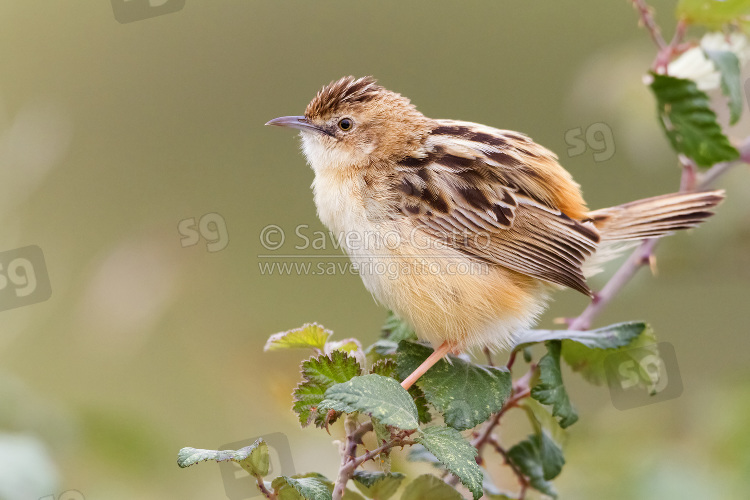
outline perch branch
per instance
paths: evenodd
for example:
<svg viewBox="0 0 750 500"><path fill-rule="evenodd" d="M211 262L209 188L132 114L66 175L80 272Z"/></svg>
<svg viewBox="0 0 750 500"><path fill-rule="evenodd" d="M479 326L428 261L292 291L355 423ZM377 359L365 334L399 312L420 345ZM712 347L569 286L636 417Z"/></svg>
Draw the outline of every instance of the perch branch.
<svg viewBox="0 0 750 500"><path fill-rule="evenodd" d="M650 262L659 238L645 240L631 255L597 294L594 299L579 316L568 322L568 327L572 330L586 330L590 328L594 320L638 271L642 267ZM750 160L750 136L741 143L740 150L740 159L716 164L700 176L694 173L692 162L683 162L682 191L698 191L707 189L721 176L730 170L733 166Z"/></svg>

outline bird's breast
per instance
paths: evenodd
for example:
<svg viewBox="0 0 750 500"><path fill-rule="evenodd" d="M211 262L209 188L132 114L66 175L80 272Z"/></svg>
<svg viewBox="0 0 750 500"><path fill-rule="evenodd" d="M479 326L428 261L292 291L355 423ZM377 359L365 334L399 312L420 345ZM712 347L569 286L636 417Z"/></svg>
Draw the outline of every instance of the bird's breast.
<svg viewBox="0 0 750 500"><path fill-rule="evenodd" d="M533 279L495 265L471 259L452 248L441 244L427 234L402 220L377 213L381 202L375 194L369 192L364 177L336 172L317 171L313 186L320 219L332 232L348 255L366 287L378 301L396 312L414 326L420 337L437 345L447 339L459 346L482 345L510 345L512 330L528 326L546 300L542 284Z"/></svg>

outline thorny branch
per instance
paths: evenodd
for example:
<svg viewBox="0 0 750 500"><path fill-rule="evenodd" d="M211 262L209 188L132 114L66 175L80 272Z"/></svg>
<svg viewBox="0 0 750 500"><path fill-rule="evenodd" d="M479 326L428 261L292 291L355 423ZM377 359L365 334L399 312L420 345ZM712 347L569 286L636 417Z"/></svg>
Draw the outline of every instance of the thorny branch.
<svg viewBox="0 0 750 500"><path fill-rule="evenodd" d="M493 434L489 440L489 444L502 456L506 464L509 466L516 476L519 482L521 488L519 494L519 498L524 499L529 485L529 480L517 466L510 460L507 452L501 445L497 438Z"/></svg>
<svg viewBox="0 0 750 500"><path fill-rule="evenodd" d="M567 322L570 330L586 330L590 328L594 320L638 271L642 267L651 263L654 257L654 251L660 239L654 238L643 242L639 246L621 266L612 277L596 295L594 299L579 316ZM743 141L739 148L740 158L736 161L717 163L702 175L696 174L692 161L682 161L683 167L681 182L681 191L699 191L709 188L719 177L727 172L734 166L740 163L750 163L750 136Z"/></svg>
<svg viewBox="0 0 750 500"><path fill-rule="evenodd" d="M347 484L359 466L396 446L407 446L416 444L416 442L407 438L416 431L401 431L389 441L374 449L357 456L356 453L358 445L362 443L362 437L373 429L373 423L369 421L358 426L356 415L347 415L344 425L347 439L341 444L341 463L332 496L332 500L341 500L345 493Z"/></svg>

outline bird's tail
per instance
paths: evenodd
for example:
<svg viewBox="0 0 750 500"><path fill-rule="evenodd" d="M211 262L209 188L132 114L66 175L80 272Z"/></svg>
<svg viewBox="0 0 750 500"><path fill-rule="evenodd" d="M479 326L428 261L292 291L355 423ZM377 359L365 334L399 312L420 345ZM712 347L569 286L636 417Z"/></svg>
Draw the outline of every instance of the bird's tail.
<svg viewBox="0 0 750 500"><path fill-rule="evenodd" d="M590 212L587 219L599 230L601 241L593 262L583 272L588 276L596 273L600 264L616 257L624 250L641 240L665 235L677 230L695 227L714 214L713 209L724 200L724 190L714 190L691 193L675 193L639 200L621 205Z"/></svg>
<svg viewBox="0 0 750 500"><path fill-rule="evenodd" d="M713 215L713 209L724 200L724 190L689 193L675 193L640 200L609 208L593 211L588 214L589 218L599 230L603 242L612 242L638 240L661 236L676 230L696 227L707 218Z"/></svg>

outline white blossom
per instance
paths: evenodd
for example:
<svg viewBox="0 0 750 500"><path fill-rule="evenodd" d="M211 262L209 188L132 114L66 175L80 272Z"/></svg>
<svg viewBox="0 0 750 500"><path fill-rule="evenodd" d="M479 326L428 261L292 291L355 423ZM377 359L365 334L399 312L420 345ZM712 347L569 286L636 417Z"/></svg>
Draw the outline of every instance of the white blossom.
<svg viewBox="0 0 750 500"><path fill-rule="evenodd" d="M705 91L720 87L721 75L711 60L706 57L704 51L730 51L738 57L741 66L750 59L750 45L744 34L735 33L728 35L718 32L705 34L701 40L700 45L688 50L668 65L668 74L675 77L689 79L695 81L699 89Z"/></svg>

